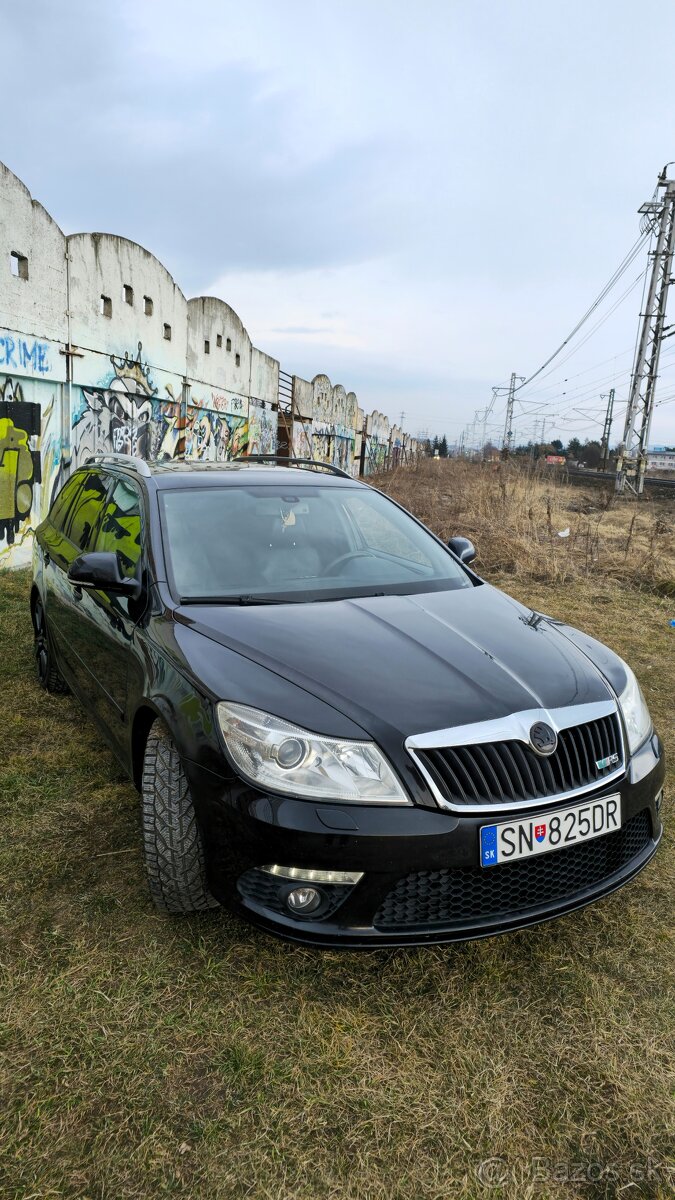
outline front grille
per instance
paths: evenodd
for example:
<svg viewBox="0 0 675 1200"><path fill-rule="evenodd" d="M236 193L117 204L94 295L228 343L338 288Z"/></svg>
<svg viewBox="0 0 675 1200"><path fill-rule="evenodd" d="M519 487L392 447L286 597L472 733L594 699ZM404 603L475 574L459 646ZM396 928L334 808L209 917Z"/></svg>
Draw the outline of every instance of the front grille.
<svg viewBox="0 0 675 1200"><path fill-rule="evenodd" d="M414 751L415 755L431 776L442 795L451 802L461 805L518 803L551 797L598 783L618 770L622 763L622 746L618 715L612 714L581 725L559 731L557 749L547 757L537 754L524 742L516 740ZM598 769L596 762L618 755L618 760Z"/></svg>
<svg viewBox="0 0 675 1200"><path fill-rule="evenodd" d="M628 864L646 848L651 836L650 812L646 809L631 819L619 830L576 846L488 869L478 867L450 868L413 873L400 880L381 905L374 918L374 925L381 929L404 929L416 926L441 925L451 927L478 918L508 918L526 910L568 899L598 884Z"/></svg>

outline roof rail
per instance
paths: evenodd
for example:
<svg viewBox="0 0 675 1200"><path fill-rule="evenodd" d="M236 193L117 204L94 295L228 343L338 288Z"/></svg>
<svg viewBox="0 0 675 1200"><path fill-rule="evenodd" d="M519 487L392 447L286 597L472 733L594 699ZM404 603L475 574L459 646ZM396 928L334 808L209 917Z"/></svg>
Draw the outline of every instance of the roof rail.
<svg viewBox="0 0 675 1200"><path fill-rule="evenodd" d="M132 468L145 477L149 477L151 472L147 462L143 459L137 456L123 453L103 452L99 452L88 457L85 461L84 465L88 465L97 463L100 464L108 462Z"/></svg>
<svg viewBox="0 0 675 1200"><path fill-rule="evenodd" d="M257 455L245 455L231 461L250 462L273 462L282 465L296 465L324 470L341 477L353 479L349 473L329 463L317 460L269 454L261 454Z"/></svg>

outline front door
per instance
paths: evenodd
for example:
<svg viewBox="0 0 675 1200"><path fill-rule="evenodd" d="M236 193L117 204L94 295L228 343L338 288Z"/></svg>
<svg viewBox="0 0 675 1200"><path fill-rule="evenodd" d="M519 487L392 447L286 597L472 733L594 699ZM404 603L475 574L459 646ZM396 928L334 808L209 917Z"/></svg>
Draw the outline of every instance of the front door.
<svg viewBox="0 0 675 1200"><path fill-rule="evenodd" d="M73 649L80 659L80 673L84 670L95 698L96 714L118 749L123 743L123 727L126 717L127 682L132 649L134 628L140 615L139 602L97 590L81 589L78 611L77 627L73 633ZM141 510L140 497L132 481L119 477L112 481L101 515L88 546L88 550L116 552L123 575L141 578Z"/></svg>

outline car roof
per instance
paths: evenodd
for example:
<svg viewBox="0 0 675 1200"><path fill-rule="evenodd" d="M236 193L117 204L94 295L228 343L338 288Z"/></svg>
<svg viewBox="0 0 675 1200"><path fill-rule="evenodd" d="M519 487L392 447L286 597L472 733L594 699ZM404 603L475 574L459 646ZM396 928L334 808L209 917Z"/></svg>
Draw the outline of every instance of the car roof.
<svg viewBox="0 0 675 1200"><path fill-rule="evenodd" d="M339 486L358 484L357 480L314 469L267 464L239 462L222 463L181 461L176 460L163 463L149 463L150 471L159 487L183 487L220 485L240 486L244 484L266 485L291 483L295 486L315 486L319 480L322 485Z"/></svg>
<svg viewBox="0 0 675 1200"><path fill-rule="evenodd" d="M290 466L250 461L208 462L177 460L139 462L130 457L125 462L122 457L102 456L95 461L84 464L85 468L132 475L137 478L143 478L146 485L151 480L158 489L224 486L292 484L293 488L315 486L319 480L322 486L362 486L358 479L346 475L330 473L330 464L325 464L328 470L322 470L318 467Z"/></svg>

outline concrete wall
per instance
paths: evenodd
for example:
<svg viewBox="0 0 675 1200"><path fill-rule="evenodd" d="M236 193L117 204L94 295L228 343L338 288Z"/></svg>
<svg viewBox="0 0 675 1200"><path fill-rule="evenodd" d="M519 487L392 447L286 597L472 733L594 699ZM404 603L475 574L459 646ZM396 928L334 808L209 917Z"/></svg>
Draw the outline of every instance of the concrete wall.
<svg viewBox="0 0 675 1200"><path fill-rule="evenodd" d="M144 458L170 457L184 450L184 419L181 412L186 362L188 321L187 300L161 262L138 244L115 235L77 234L67 238L69 300L72 383L69 400L71 435L66 465L72 469L94 453L107 451L134 454Z"/></svg>
<svg viewBox="0 0 675 1200"><path fill-rule="evenodd" d="M243 454L276 453L278 443L279 362L254 346L236 311L217 297L186 298L163 264L144 248L122 237L101 233L81 233L67 237L19 179L0 163L0 565L17 566L30 561L31 535L71 470L97 452L131 453L147 459L181 457L224 460ZM292 454L327 461L357 475L363 457L367 474L390 463L389 421L377 412L365 418L354 393L318 374L311 382L294 377L292 410L286 420L292 427Z"/></svg>
<svg viewBox="0 0 675 1200"><path fill-rule="evenodd" d="M30 527L43 516L49 503L51 479L58 473L61 464L66 357L60 353L67 338L66 240L60 228L17 178L0 163L0 562L26 561L30 553Z"/></svg>

